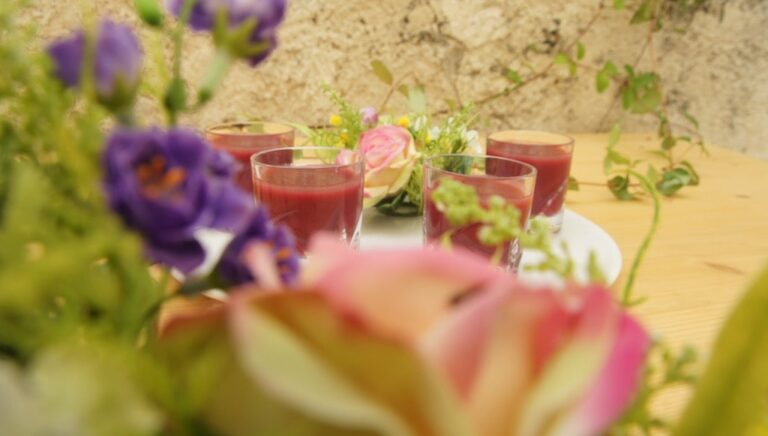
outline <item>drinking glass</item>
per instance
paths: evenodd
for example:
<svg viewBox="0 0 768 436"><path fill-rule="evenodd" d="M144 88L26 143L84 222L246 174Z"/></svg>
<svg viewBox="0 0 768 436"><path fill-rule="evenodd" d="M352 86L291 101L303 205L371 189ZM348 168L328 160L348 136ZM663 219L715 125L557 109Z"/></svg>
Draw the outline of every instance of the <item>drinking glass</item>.
<svg viewBox="0 0 768 436"><path fill-rule="evenodd" d="M562 226L564 209L563 205L567 189L574 144L574 140L568 136L544 132L532 131L520 131L508 130L494 133L488 136L486 155L501 157L522 161L537 168L537 179L533 198L532 215L546 218L553 232L559 232Z"/></svg>
<svg viewBox="0 0 768 436"><path fill-rule="evenodd" d="M481 225L477 223L471 224L458 228L454 228L432 200L432 193L442 181L449 178L475 188L481 205L486 208L491 197L498 196L515 206L520 212L520 226L526 228L531 209L533 192L536 181L536 169L526 163L499 157L448 154L430 157L425 160L423 190L424 212L423 232L425 244L438 245L442 242L443 236L449 232L452 246L459 247L491 259L498 260L505 269L516 270L521 256L521 250L517 241L511 241L499 247L485 245L480 242L477 235Z"/></svg>
<svg viewBox="0 0 768 436"><path fill-rule="evenodd" d="M331 232L354 247L358 247L362 213L365 161L359 153L332 147L303 146L268 150L251 156L251 163L253 175L254 194L257 201L267 207L274 221L288 226L294 233L299 251L304 254L312 237L319 232Z"/></svg>
<svg viewBox="0 0 768 436"><path fill-rule="evenodd" d="M294 129L289 125L271 122L249 121L216 125L208 128L205 133L208 140L212 143L213 147L227 152L235 158L241 165L235 176L235 180L240 187L247 192L252 193L253 191L250 158L254 154L268 149L290 147L294 145Z"/></svg>

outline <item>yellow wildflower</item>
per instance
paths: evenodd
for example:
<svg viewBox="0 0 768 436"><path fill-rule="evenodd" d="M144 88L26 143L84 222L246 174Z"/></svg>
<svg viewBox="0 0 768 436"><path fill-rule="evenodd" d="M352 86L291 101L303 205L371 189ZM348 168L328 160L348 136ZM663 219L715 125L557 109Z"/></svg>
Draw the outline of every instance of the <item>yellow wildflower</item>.
<svg viewBox="0 0 768 436"><path fill-rule="evenodd" d="M337 127L341 125L342 121L341 115L335 114L330 117L329 121L332 126L336 126Z"/></svg>
<svg viewBox="0 0 768 436"><path fill-rule="evenodd" d="M410 121L407 116L403 116L398 119L398 123L397 124L405 128L408 128L410 125Z"/></svg>

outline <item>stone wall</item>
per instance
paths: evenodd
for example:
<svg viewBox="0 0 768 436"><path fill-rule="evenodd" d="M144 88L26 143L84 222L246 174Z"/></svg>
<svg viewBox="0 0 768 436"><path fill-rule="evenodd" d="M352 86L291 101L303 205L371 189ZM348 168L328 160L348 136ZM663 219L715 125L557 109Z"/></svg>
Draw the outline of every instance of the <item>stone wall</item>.
<svg viewBox="0 0 768 436"><path fill-rule="evenodd" d="M325 122L332 108L318 86L323 82L332 84L357 105L378 105L388 89L370 73L370 60L382 59L397 76L408 74L425 84L432 108L442 107L446 99L468 102L492 95L508 85L501 73L507 67L524 70L526 64L539 69L552 59L531 49L556 51L580 32L597 10L599 0L291 0L286 24L281 28L281 46L267 63L254 70L240 64L233 70L210 106L183 120L197 127L225 120L253 117L291 120L306 123ZM761 0L713 0L711 10L680 18L656 36L653 46L672 110L684 109L698 117L706 140L768 159L768 2ZM571 132L605 131L621 116L626 130L643 131L655 127L652 117L623 116L618 104L612 105L615 89L600 96L594 91L594 75L586 70L573 78L562 68L552 68L546 77L482 107L481 131L502 128L531 128ZM606 8L582 40L588 51L583 63L593 68L612 58L619 64L633 62L646 37L646 26L627 26L630 14ZM40 38L53 38L78 25L89 13L108 14L117 20L135 22L131 0L33 0L35 6L24 17L41 24ZM163 68L159 67L168 57L168 44L149 31L142 31L153 77L145 85L147 93L160 89ZM193 83L201 76L213 49L207 36L200 34L189 39L185 68ZM142 107L147 118L160 114L145 99ZM396 111L405 109L404 99L395 96L389 107ZM638 67L650 68L647 58ZM673 28L688 26L683 34Z"/></svg>

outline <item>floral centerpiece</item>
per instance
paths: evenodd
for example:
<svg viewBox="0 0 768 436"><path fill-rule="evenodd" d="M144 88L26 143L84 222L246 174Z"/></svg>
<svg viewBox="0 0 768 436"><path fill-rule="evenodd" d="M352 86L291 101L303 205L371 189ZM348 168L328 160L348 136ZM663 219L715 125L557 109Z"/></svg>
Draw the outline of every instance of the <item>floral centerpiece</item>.
<svg viewBox="0 0 768 436"><path fill-rule="evenodd" d="M308 143L325 146L333 146L359 151L366 160L365 207L373 207L386 214L407 216L420 214L422 210L422 162L424 157L449 153L482 153L478 133L470 128L475 116L472 106L464 108L435 125L422 105L416 106L414 114L400 116L382 115L378 109L372 107L356 108L326 85L325 89L339 112L330 116L328 125L313 130L302 126L303 133L308 137Z"/></svg>
<svg viewBox="0 0 768 436"><path fill-rule="evenodd" d="M138 0L140 16L159 31L170 28L174 45L180 47L186 26L213 31L218 52L193 104L177 68L163 97L170 126L141 127L133 111L142 61L140 43L129 27L109 20L52 44L48 50L28 51L31 32L14 20L17 3L0 3L0 56L8 62L0 71L0 421L3 435L307 434L328 435L517 435L548 434L587 435L655 430L664 423L649 412L648 402L661 387L689 378L690 357L662 351L661 366L653 361L655 346L646 329L600 285L567 285L565 290L537 289L471 255L432 250L356 252L327 239L315 239L310 262L299 263L290 233L270 222L267 213L233 185L233 160L214 150L195 132L175 125L180 113L211 98L223 64L242 58L256 65L274 48L284 2L186 0L168 5L179 21L173 25L153 0ZM767 389L764 305L768 303L768 276L762 277L737 308L718 341L710 367L675 433L686 435L762 432L759 408L740 408L744 402L757 405ZM445 205L457 221L476 214L488 227L488 238L499 239L496 224L505 220L504 208L481 214L459 187L443 193ZM407 159L398 167L374 134L366 141L373 168L417 172ZM230 239L222 253L208 251L198 235L207 228L226 232ZM397 151L404 154L411 144L400 131L380 132L398 138ZM228 292L224 302L201 295L212 288ZM408 127L415 148L424 129ZM743 332L758 332L752 349Z"/></svg>

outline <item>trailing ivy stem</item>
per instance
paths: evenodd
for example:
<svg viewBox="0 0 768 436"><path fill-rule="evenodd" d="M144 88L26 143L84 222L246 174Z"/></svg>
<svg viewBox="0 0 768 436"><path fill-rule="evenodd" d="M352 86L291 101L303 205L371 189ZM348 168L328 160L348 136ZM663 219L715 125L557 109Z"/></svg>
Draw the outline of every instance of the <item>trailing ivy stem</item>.
<svg viewBox="0 0 768 436"><path fill-rule="evenodd" d="M633 170L627 172L638 179L644 190L650 194L653 200L654 206L654 210L651 225L648 231L636 253L621 294L621 304L625 306L631 306L636 304L632 297L633 288L637 272L656 233L660 221L661 207L661 200L655 187L641 174Z"/></svg>

